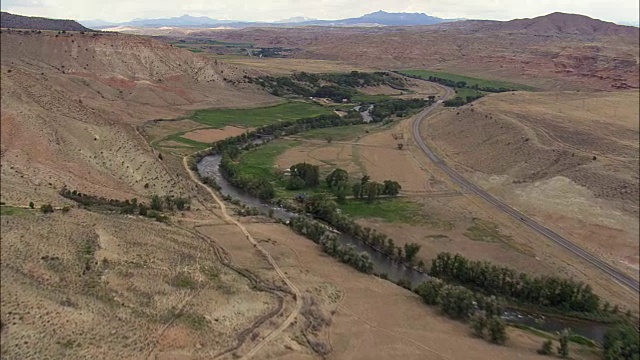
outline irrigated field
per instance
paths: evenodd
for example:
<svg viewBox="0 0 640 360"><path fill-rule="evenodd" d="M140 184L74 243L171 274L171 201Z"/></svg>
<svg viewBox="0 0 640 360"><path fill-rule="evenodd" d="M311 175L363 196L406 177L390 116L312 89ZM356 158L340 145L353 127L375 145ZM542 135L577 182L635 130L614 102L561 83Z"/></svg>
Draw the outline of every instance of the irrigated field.
<svg viewBox="0 0 640 360"><path fill-rule="evenodd" d="M170 151L180 154L186 154L206 148L213 142L231 136L235 136L254 128L282 121L286 121L332 113L332 110L313 103L298 101L279 103L273 106L241 109L219 109L197 110L186 120L176 120L162 121L146 127L146 131L152 139L151 144L157 147L170 149Z"/></svg>

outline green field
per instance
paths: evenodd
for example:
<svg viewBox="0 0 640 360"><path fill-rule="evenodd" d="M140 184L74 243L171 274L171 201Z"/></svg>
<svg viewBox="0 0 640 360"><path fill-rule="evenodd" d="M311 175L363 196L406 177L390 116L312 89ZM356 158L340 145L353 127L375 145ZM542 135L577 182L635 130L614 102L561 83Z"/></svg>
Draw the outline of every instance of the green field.
<svg viewBox="0 0 640 360"><path fill-rule="evenodd" d="M288 102L268 107L241 109L218 109L198 110L189 118L192 120L207 125L199 129L215 128L218 129L229 125L233 125L241 127L258 127L267 125L281 121L286 121L322 115L331 114L331 110L316 104L304 102ZM161 144L166 141L175 141L184 144L186 147L200 150L209 147L210 144L187 139L181 136L195 129L175 133L153 141L151 145L169 148L178 148L175 146L165 146Z"/></svg>
<svg viewBox="0 0 640 360"><path fill-rule="evenodd" d="M242 127L259 127L282 121L294 120L302 118L331 114L332 111L316 104L301 102L288 102L281 104L268 107L244 109L220 109L200 110L196 111L190 119L203 124L216 128L221 128L228 125L236 125Z"/></svg>
<svg viewBox="0 0 640 360"><path fill-rule="evenodd" d="M535 88L525 85L508 82L495 80L489 80L454 74L427 70L413 69L405 70L397 71L401 74L420 77L420 78L427 79L432 76L453 81L465 81L468 87L475 85L482 87L502 88L506 88L529 91L535 90Z"/></svg>
<svg viewBox="0 0 640 360"><path fill-rule="evenodd" d="M0 206L0 216L26 216L31 215L33 214L32 210L16 207L4 205Z"/></svg>
<svg viewBox="0 0 640 360"><path fill-rule="evenodd" d="M370 131L380 128L380 126L378 125L361 124L363 125L339 126L341 127L321 128L315 129L299 134L298 136L305 139L320 140L326 140L329 136L333 142L333 140L340 141L351 140Z"/></svg>
<svg viewBox="0 0 640 360"><path fill-rule="evenodd" d="M276 140L241 154L240 159L240 173L249 176L256 178L266 179L273 182L278 180L278 177L275 173L274 163L278 156L279 156L287 150L300 144L299 142L287 140Z"/></svg>
<svg viewBox="0 0 640 360"><path fill-rule="evenodd" d="M412 223L417 223L421 222L420 206L413 202L404 199L396 198L382 198L370 203L365 200L358 200L352 199L347 201L343 204L339 204L339 208L346 214L355 218L377 218L389 222Z"/></svg>

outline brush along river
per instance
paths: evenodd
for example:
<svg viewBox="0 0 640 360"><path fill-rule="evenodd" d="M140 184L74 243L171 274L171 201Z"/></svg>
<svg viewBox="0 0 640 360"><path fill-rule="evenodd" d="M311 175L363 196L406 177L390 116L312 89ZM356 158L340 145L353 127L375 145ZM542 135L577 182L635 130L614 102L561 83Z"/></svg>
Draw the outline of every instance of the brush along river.
<svg viewBox="0 0 640 360"><path fill-rule="evenodd" d="M506 310L502 317L509 323L524 325L544 331L553 333L569 327L574 334L580 335L599 343L603 342L607 326L599 323L569 319L514 310ZM221 155L210 155L202 158L197 165L199 175L204 178L208 177L213 178L220 187L220 193L238 200L245 205L259 209L264 214L268 214L271 210L273 218L286 221L299 215L271 204L265 203L230 184L222 175L219 167L221 159ZM364 252L369 255L374 266L374 273L385 274L390 281L396 282L401 279L409 279L413 288L425 281L430 280L428 275L392 260L382 253L354 238L341 232L337 237L342 246L352 245L359 252Z"/></svg>

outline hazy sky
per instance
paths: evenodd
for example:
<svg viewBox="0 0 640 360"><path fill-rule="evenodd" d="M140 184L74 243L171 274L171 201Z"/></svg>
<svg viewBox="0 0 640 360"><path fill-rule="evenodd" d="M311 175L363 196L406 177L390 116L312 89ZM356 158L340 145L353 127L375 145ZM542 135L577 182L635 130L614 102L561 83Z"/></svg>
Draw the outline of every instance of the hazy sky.
<svg viewBox="0 0 640 360"><path fill-rule="evenodd" d="M68 18L79 20L100 19L118 22L139 18L171 17L185 14L223 19L262 21L271 21L300 16L323 19L335 19L360 16L366 13L382 10L389 12L421 12L444 18L460 18L506 20L516 18L533 17L557 11L581 14L608 21L619 22L638 22L640 8L638 0L495 0L330 0L181 0L177 1L153 0L2 0L1 5L2 10L23 15Z"/></svg>

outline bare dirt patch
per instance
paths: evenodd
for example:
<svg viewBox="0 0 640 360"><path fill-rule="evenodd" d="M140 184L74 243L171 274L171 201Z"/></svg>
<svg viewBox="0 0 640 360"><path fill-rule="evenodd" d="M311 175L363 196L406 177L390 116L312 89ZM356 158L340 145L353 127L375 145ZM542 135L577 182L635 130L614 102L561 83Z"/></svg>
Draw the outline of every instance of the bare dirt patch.
<svg viewBox="0 0 640 360"><path fill-rule="evenodd" d="M233 126L226 126L221 129L202 129L191 131L181 136L183 137L192 140L205 143L210 143L221 140L226 138L240 135L245 132L253 130L252 128L241 128Z"/></svg>

